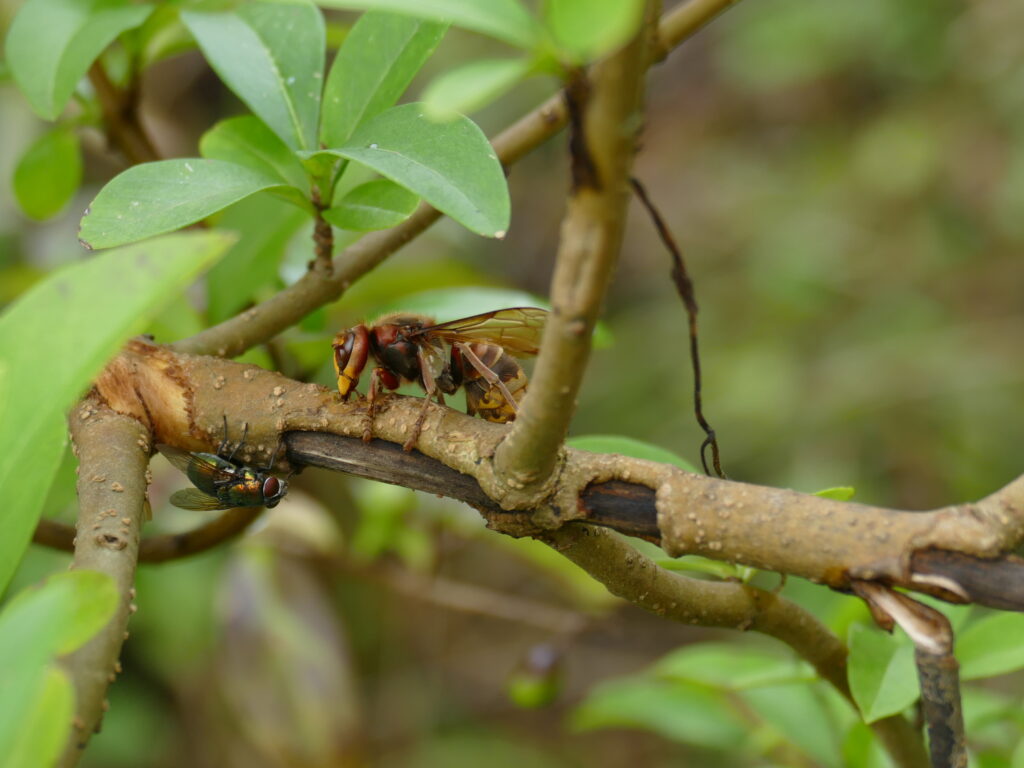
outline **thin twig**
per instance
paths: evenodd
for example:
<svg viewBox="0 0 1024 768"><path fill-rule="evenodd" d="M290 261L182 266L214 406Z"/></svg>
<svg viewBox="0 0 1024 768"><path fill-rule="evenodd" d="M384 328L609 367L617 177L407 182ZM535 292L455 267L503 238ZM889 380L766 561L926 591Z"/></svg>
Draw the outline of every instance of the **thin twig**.
<svg viewBox="0 0 1024 768"><path fill-rule="evenodd" d="M494 456L497 477L511 488L542 491L553 474L575 407L575 402L590 353L592 335L620 249L628 197L628 181L641 102L643 77L649 60L646 28L640 29L632 41L610 57L594 65L586 78L576 75L566 92L574 130L570 142L573 185L563 221L550 292L552 311L547 322L532 382L509 434Z"/></svg>
<svg viewBox="0 0 1024 768"><path fill-rule="evenodd" d="M129 93L122 92L110 80L100 60L96 60L89 69L88 76L95 90L109 137L132 165L159 160L159 155L143 126L139 118L137 93L133 90Z"/></svg>
<svg viewBox="0 0 1024 768"><path fill-rule="evenodd" d="M693 282L688 273L680 250L666 223L649 197L644 186L635 176L630 181L635 192L651 218L662 241L672 258L673 263L671 274L674 283L686 310L688 318L689 353L693 372L693 388L695 416L706 436L700 447L700 455L705 474L710 474L706 458L706 447L711 446L714 470L720 478L727 478L721 466L719 448L715 431L707 421L703 413L701 365L698 344L698 327L697 320L698 310Z"/></svg>

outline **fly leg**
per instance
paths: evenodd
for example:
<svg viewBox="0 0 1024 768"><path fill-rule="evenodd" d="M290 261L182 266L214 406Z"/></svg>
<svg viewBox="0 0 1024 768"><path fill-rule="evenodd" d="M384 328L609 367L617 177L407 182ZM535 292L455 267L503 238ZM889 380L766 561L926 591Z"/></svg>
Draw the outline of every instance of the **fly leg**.
<svg viewBox="0 0 1024 768"><path fill-rule="evenodd" d="M517 403L503 380L474 353L468 344L460 342L456 344L464 357L480 375L480 376L492 386L497 387L514 412L518 411Z"/></svg>

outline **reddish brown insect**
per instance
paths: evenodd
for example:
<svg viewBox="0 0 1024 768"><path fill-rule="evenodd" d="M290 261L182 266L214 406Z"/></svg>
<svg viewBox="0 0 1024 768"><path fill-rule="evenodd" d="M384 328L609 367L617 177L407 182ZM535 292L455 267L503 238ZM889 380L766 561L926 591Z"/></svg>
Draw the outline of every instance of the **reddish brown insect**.
<svg viewBox="0 0 1024 768"><path fill-rule="evenodd" d="M371 355L378 365L372 371L368 395L369 409L362 439L370 441L376 401L381 388L396 389L402 382L415 382L421 385L428 395L404 449L410 450L416 443L432 397L443 403L443 394L454 394L461 385L465 388L468 413L494 422L506 422L515 418L518 403L526 393L527 379L521 367L511 356L536 355L547 312L538 308L520 307L498 310L440 324L426 316L398 313L385 316L370 326L360 324L336 335L333 345L339 393L346 401L354 390Z"/></svg>

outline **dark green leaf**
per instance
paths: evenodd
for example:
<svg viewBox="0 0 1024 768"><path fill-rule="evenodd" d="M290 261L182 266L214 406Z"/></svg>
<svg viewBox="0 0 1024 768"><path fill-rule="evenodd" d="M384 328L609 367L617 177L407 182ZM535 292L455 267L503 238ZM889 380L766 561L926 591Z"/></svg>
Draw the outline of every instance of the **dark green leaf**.
<svg viewBox="0 0 1024 768"><path fill-rule="evenodd" d="M70 129L62 127L44 134L37 139L22 156L14 172L13 187L16 199L24 212L34 219L47 219L60 212L79 188L82 174L82 165L77 135Z"/></svg>
<svg viewBox="0 0 1024 768"><path fill-rule="evenodd" d="M644 5L643 0L546 0L545 23L559 49L571 60L578 63L590 61L622 45L637 31L642 17Z"/></svg>
<svg viewBox="0 0 1024 768"><path fill-rule="evenodd" d="M510 89L530 72L532 67L530 60L522 59L492 59L480 60L448 71L434 80L423 94L423 101L428 115L437 119L449 119L461 113L469 113L489 104Z"/></svg>
<svg viewBox="0 0 1024 768"><path fill-rule="evenodd" d="M855 624L850 627L848 673L851 692L865 721L869 723L904 710L918 698L919 694L912 643L903 636L893 637L876 629Z"/></svg>
<svg viewBox="0 0 1024 768"><path fill-rule="evenodd" d="M14 79L36 113L45 119L54 120L60 114L78 83L98 56L119 34L142 23L154 9L151 5L133 4L126 0L28 0L20 9L12 23L6 39L6 56Z"/></svg>
<svg viewBox="0 0 1024 768"><path fill-rule="evenodd" d="M358 162L414 192L430 204L471 230L488 237L503 237L508 227L510 212L507 184L500 163L485 136L473 122L463 117L443 124L431 122L424 117L422 104L414 103L394 107L372 118L357 129L345 146L326 150L326 152Z"/></svg>
<svg viewBox="0 0 1024 768"><path fill-rule="evenodd" d="M363 184L351 190L332 208L322 213L325 219L339 228L355 231L368 231L384 229L395 225L407 218L416 209L420 199L403 187L389 180L381 179Z"/></svg>
<svg viewBox="0 0 1024 768"><path fill-rule="evenodd" d="M961 635L956 644L956 655L961 665L960 676L965 680L994 676L1021 669L1024 665L1024 615L1013 613L1002 613L988 616L970 625Z"/></svg>
<svg viewBox="0 0 1024 768"><path fill-rule="evenodd" d="M609 681L597 686L574 712L571 719L572 727L577 730L591 730L599 728L638 728L651 731L673 740L708 747L734 750L744 742L748 728L733 711L723 695L700 686L638 678Z"/></svg>
<svg viewBox="0 0 1024 768"><path fill-rule="evenodd" d="M288 184L299 190L308 191L310 187L310 180L302 164L291 149L259 119L249 114L220 121L200 138L200 153L204 158L224 161L247 167Z"/></svg>
<svg viewBox="0 0 1024 768"><path fill-rule="evenodd" d="M322 7L392 11L419 18L451 23L457 26L496 38L512 45L529 50L539 45L541 38L539 26L522 5L516 0L318 0Z"/></svg>
<svg viewBox="0 0 1024 768"><path fill-rule="evenodd" d="M0 510L0 589L4 589L28 542L63 451L66 412L125 339L138 332L203 269L224 252L232 241L222 233L197 233L171 236L74 263L37 284L0 315L0 445L4 445L4 459L0 464L0 482L4 503Z"/></svg>
<svg viewBox="0 0 1024 768"><path fill-rule="evenodd" d="M304 0L265 0L242 5L235 13L186 12L180 16L192 33L210 64L229 88L292 149L316 149L325 54L325 35L322 14L313 4Z"/></svg>
<svg viewBox="0 0 1024 768"><path fill-rule="evenodd" d="M257 291L275 280L287 245L309 217L301 211L267 195L255 195L228 209L218 221L218 228L238 232L239 240L207 275L208 319L213 323L227 319L254 299Z"/></svg>
<svg viewBox="0 0 1024 768"><path fill-rule="evenodd" d="M94 249L106 248L136 241L182 228L259 191L283 186L278 179L229 162L200 159L175 159L134 166L115 177L98 194L83 217L79 235L84 246Z"/></svg>
<svg viewBox="0 0 1024 768"><path fill-rule="evenodd" d="M370 118L393 106L443 37L448 25L402 15L370 10L359 19L346 37L332 65L324 93L320 135L324 146L342 146L356 128Z"/></svg>
<svg viewBox="0 0 1024 768"><path fill-rule="evenodd" d="M657 446L625 436L613 435L588 435L570 438L566 443L572 447L596 453L616 453L636 458L674 465L689 472L700 473L697 469L686 460L667 450Z"/></svg>

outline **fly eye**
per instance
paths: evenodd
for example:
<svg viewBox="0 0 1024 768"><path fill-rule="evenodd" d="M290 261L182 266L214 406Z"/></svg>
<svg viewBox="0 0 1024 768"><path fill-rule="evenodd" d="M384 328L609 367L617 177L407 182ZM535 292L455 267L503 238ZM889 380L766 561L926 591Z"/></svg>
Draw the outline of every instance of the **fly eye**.
<svg viewBox="0 0 1024 768"><path fill-rule="evenodd" d="M270 476L263 482L263 493L265 497L270 498L276 496L280 490L280 484L278 479L274 476Z"/></svg>

